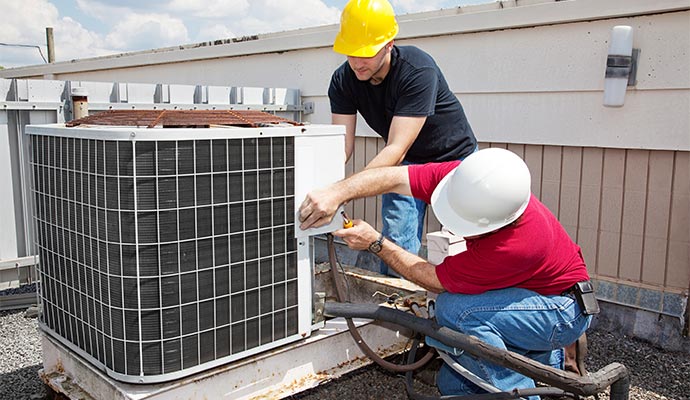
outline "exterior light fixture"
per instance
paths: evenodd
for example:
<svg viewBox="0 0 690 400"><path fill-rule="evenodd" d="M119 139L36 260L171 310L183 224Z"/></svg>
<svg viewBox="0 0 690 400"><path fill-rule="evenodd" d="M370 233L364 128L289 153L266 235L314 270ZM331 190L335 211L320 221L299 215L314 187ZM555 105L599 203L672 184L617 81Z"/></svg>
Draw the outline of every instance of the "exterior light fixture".
<svg viewBox="0 0 690 400"><path fill-rule="evenodd" d="M611 37L606 67L604 87L604 106L613 107L622 107L624 103L627 86L634 86L636 83L636 74L639 49L633 49L633 29L629 26L614 26L611 32Z"/></svg>

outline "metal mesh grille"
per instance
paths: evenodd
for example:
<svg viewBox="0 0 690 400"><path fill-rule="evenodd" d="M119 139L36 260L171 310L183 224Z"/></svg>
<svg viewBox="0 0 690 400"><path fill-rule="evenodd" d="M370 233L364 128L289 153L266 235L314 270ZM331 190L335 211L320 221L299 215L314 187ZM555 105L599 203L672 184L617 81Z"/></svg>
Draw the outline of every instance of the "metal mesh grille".
<svg viewBox="0 0 690 400"><path fill-rule="evenodd" d="M136 376L160 375L187 369L297 334L297 255L294 234L294 138L287 137L141 142L100 140L32 135L32 164L43 306L43 324L117 374Z"/></svg>

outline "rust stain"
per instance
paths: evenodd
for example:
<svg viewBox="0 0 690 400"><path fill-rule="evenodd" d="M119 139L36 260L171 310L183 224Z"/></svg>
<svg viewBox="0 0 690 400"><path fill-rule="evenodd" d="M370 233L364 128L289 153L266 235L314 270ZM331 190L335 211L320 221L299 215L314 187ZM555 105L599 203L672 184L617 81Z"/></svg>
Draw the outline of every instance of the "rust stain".
<svg viewBox="0 0 690 400"><path fill-rule="evenodd" d="M265 112L252 110L109 110L103 112L67 122L64 126L71 127L82 125L131 126L151 128L158 126L169 128L192 128L227 127L231 126L240 127L259 127L283 124L287 124L295 126L302 126L303 124Z"/></svg>
<svg viewBox="0 0 690 400"><path fill-rule="evenodd" d="M296 393L305 389L308 387L312 387L331 379L329 374L318 372L316 373L310 373L292 381L282 385L280 389L249 398L252 400L266 400L278 398L281 394L290 393Z"/></svg>
<svg viewBox="0 0 690 400"><path fill-rule="evenodd" d="M70 376L59 372L54 372L47 374L39 371L39 374L44 383L48 386L61 398L85 400L93 400L94 398L74 381Z"/></svg>
<svg viewBox="0 0 690 400"><path fill-rule="evenodd" d="M64 369L63 365L61 361L62 360L58 358L56 363L55 368L56 372L62 374L64 373Z"/></svg>
<svg viewBox="0 0 690 400"><path fill-rule="evenodd" d="M306 374L296 379L281 385L278 389L256 396L249 398L252 400L263 400L274 399L283 397L287 394L294 394L330 381L336 377L340 376L349 370L359 368L372 362L367 356L359 356L352 359L340 363L326 370Z"/></svg>

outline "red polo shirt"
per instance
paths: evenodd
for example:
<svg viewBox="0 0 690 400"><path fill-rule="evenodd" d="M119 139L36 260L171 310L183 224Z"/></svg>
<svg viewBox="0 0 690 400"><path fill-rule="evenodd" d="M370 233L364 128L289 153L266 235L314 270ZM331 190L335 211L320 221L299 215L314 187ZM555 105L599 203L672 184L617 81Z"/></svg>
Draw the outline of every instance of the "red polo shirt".
<svg viewBox="0 0 690 400"><path fill-rule="evenodd" d="M585 263L582 257L580 247L572 241L560 223L545 205L532 194L527 208L516 224L507 226L485 237L466 240L467 251L448 257L436 267L436 273L441 283L449 293L477 294L490 290L512 287L518 287L532 290L543 295L558 295L578 282L589 279ZM443 177L459 165L459 161L413 165L408 167L411 190L414 197L429 203L434 190Z"/></svg>

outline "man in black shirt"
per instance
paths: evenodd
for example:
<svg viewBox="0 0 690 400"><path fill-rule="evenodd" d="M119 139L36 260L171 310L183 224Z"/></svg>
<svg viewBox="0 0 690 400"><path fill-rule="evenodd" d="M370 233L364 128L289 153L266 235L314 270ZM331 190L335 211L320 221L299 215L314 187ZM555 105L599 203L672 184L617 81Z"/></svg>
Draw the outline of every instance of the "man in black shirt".
<svg viewBox="0 0 690 400"><path fill-rule="evenodd" d="M346 55L348 59L333 74L328 92L331 105L332 123L346 126L346 157L348 161L353 152L357 113L358 111L370 127L384 139L386 145L365 168L455 160L464 158L477 149L477 142L459 101L450 90L442 73L431 56L414 46L394 46L394 39L398 32L398 27L392 7L386 0L351 0L342 11L340 30L333 45L334 51ZM407 196L388 194L382 196L383 235L410 252L417 254L420 248L426 204ZM382 264L381 273L389 273L387 266Z"/></svg>

